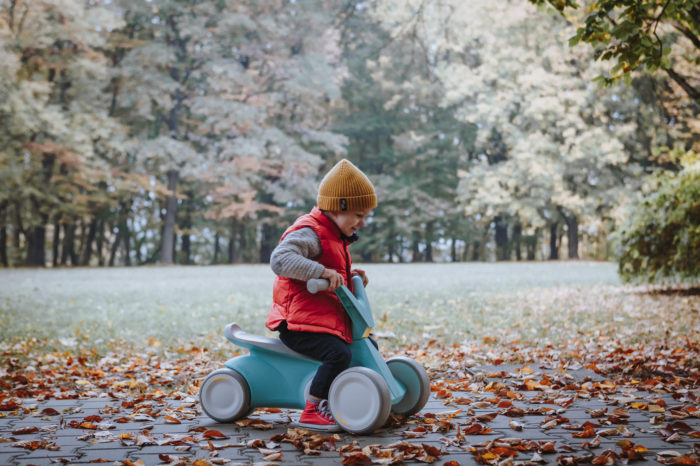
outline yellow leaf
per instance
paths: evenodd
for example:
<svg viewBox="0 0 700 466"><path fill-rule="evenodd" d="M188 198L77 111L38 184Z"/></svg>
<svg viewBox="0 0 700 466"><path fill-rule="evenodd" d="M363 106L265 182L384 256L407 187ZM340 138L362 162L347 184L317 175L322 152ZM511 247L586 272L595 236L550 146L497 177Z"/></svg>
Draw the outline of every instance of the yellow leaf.
<svg viewBox="0 0 700 466"><path fill-rule="evenodd" d="M651 413L664 413L665 411L665 409L664 408L660 406L655 404L652 404L648 406L648 411Z"/></svg>

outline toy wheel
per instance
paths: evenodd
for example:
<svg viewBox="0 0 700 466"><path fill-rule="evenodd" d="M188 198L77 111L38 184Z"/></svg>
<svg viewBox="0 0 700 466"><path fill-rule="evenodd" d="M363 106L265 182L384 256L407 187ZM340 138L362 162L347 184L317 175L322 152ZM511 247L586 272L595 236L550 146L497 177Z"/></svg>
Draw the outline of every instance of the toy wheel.
<svg viewBox="0 0 700 466"><path fill-rule="evenodd" d="M391 396L390 391L385 381L376 371L363 367L352 367L339 374L331 385L329 392L329 403L331 411L337 423L348 432L361 434L371 432L384 425L388 418L391 408Z"/></svg>
<svg viewBox="0 0 700 466"><path fill-rule="evenodd" d="M406 357L396 357L387 360L387 364L393 376L406 387L406 394L399 402L392 406L392 412L404 415L409 416L418 412L424 407L428 400L430 393L430 383L429 378L424 368L416 360Z"/></svg>
<svg viewBox="0 0 700 466"><path fill-rule="evenodd" d="M247 382L243 376L234 370L223 368L210 373L205 379L200 387L199 396L202 408L207 415L218 422L225 423L236 420L250 413L250 389Z"/></svg>

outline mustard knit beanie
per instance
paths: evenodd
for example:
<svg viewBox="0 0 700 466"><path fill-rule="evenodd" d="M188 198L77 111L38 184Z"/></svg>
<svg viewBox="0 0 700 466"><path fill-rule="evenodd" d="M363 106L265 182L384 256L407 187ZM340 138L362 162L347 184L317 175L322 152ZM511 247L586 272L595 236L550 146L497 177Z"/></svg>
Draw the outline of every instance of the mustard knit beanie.
<svg viewBox="0 0 700 466"><path fill-rule="evenodd" d="M325 176L321 182L317 200L318 206L321 210L334 211L345 211L371 209L377 207L377 201L374 187L366 175L348 160L343 159L334 166Z"/></svg>

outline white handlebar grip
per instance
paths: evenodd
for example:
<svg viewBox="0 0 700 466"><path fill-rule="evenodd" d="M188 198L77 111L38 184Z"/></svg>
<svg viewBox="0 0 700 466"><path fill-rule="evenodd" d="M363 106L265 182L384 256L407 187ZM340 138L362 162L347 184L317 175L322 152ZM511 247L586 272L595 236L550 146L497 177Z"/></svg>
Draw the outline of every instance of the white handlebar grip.
<svg viewBox="0 0 700 466"><path fill-rule="evenodd" d="M323 279L311 279L307 281L307 289L310 293L314 294L320 291L325 290L329 288L330 284L329 280Z"/></svg>

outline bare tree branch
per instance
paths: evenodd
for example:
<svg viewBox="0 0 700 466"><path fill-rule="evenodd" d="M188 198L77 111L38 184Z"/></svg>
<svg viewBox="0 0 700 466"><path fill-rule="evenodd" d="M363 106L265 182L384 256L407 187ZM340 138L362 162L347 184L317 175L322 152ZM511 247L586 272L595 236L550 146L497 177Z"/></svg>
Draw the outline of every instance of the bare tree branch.
<svg viewBox="0 0 700 466"><path fill-rule="evenodd" d="M694 101L700 103L700 91L699 91L689 84L687 80L676 72L671 68L663 68L667 73Z"/></svg>

